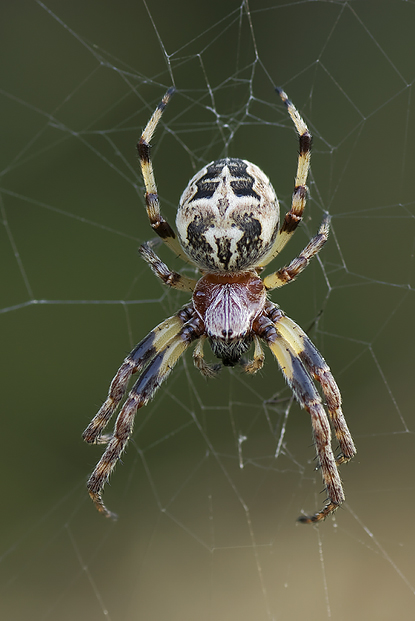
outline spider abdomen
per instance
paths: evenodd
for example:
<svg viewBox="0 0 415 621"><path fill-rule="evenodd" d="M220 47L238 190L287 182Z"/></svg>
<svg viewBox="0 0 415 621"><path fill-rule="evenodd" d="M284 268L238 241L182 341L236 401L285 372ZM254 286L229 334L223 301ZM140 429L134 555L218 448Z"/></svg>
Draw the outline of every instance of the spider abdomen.
<svg viewBox="0 0 415 621"><path fill-rule="evenodd" d="M275 192L269 180L259 167L247 161L233 158L224 158L210 163L196 174L191 180L182 195L177 215L176 222L180 243L188 256L201 268L217 272L238 272L254 268L272 245L278 232L279 220L279 206Z"/></svg>
<svg viewBox="0 0 415 621"><path fill-rule="evenodd" d="M264 308L266 300L265 288L261 279L253 272L229 275L207 274L199 280L193 294L193 303L195 310L202 320L214 354L223 361L225 365L232 365L237 363L248 348L252 341L252 324Z"/></svg>

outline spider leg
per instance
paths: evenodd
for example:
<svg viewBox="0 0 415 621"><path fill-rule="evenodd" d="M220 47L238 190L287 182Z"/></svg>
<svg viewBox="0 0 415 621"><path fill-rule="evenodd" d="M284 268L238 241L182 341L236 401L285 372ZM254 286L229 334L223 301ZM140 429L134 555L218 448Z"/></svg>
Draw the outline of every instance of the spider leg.
<svg viewBox="0 0 415 621"><path fill-rule="evenodd" d="M171 271L168 267L158 256L152 249L148 243L144 243L139 249L139 252L143 259L148 263L154 274L164 282L168 286L185 291L192 292L197 284L197 279L187 277L175 271Z"/></svg>
<svg viewBox="0 0 415 621"><path fill-rule="evenodd" d="M301 221L306 202L307 192L307 188L306 184L310 165L310 160L312 137L306 124L299 113L286 94L281 88L275 88L285 105L299 135L299 151L297 171L292 199L291 209L285 216L284 220L273 244L269 252L263 257L258 266L260 268L265 266L278 255L289 240Z"/></svg>
<svg viewBox="0 0 415 621"><path fill-rule="evenodd" d="M185 308L175 315L164 321L151 331L127 356L111 382L107 398L102 406L83 433L84 440L89 443L99 442L103 431L123 398L129 381L132 375L142 370L145 365L175 336L179 333L185 322L189 320L190 311ZM108 438L104 437L102 439L105 443Z"/></svg>
<svg viewBox="0 0 415 621"><path fill-rule="evenodd" d="M102 499L102 491L109 477L126 446L132 432L135 416L138 410L147 404L160 386L167 377L180 357L192 342L201 336L204 327L200 319L194 317L183 326L178 333L168 340L143 371L131 390L115 422L114 431L102 456L90 477L87 484L89 494L99 512L103 513L106 517L117 518L114 514L107 509Z"/></svg>
<svg viewBox="0 0 415 621"><path fill-rule="evenodd" d="M298 518L301 523L313 523L324 519L338 508L345 499L343 488L331 446L331 429L326 413L322 405L320 396L305 365L296 352L289 339L285 339L282 335L278 333L275 327L264 315L257 323L255 333L265 340L279 364L281 370L285 378L300 406L310 414L314 438L321 471L328 496L328 502L322 510L310 516L305 515Z"/></svg>
<svg viewBox="0 0 415 621"><path fill-rule="evenodd" d="M268 315L279 333L285 341L289 342L296 356L298 356L314 379L320 383L325 397L327 408L340 448L340 454L336 460L338 465L348 462L356 453L356 449L341 408L342 403L340 391L326 362L312 342L301 328L274 305L270 305L272 310L268 310Z"/></svg>
<svg viewBox="0 0 415 621"><path fill-rule="evenodd" d="M307 266L312 258L319 252L328 239L330 217L326 216L323 220L316 235L311 240L301 253L286 266L267 276L263 280L266 290L270 290L281 287L286 284L293 281Z"/></svg>
<svg viewBox="0 0 415 621"><path fill-rule="evenodd" d="M175 233L171 226L162 216L160 210L160 206L156 183L150 155L150 142L165 108L175 91L174 86L166 91L166 93L154 112L147 124L137 144L137 148L140 161L141 169L146 191L145 196L147 214L151 225L155 231L177 256L189 262L189 260L181 248Z"/></svg>

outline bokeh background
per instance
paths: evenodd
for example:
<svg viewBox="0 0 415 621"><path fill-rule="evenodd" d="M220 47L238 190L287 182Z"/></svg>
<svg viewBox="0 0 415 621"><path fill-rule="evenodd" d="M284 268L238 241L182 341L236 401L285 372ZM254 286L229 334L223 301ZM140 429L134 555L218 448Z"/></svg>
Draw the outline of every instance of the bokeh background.
<svg viewBox="0 0 415 621"><path fill-rule="evenodd" d="M1 163L0 294L2 438L1 449L0 609L3 619L171 620L387 619L408 615L415 602L414 467L414 198L414 3L397 1L335 2L204 1L51 0L1 4ZM126 353L153 327L188 301L185 294L164 289L137 255L137 245L153 236L145 215L135 143L156 104L173 81L178 90L153 141L156 174L164 215L173 223L178 200L189 178L207 162L227 154L251 159L270 176L285 210L289 207L298 148L292 125L272 86L282 85L310 124L314 137L310 198L303 225L280 259L288 263L316 231L325 210L332 214L332 236L320 256L294 284L271 296L307 331L327 359L343 392L345 414L359 450L355 461L341 470L348 502L333 518L314 528L295 523L299 513L319 510L324 500L320 475L316 473L309 418L293 401L271 356L262 372L253 378L225 369L218 380L205 382L193 368L190 354L181 361L154 401L139 414L131 443L105 492L105 501L120 517L114 524L97 514L86 495L85 483L103 448L84 445L81 433L105 397L111 379ZM173 269L183 266L162 247L160 253Z"/></svg>

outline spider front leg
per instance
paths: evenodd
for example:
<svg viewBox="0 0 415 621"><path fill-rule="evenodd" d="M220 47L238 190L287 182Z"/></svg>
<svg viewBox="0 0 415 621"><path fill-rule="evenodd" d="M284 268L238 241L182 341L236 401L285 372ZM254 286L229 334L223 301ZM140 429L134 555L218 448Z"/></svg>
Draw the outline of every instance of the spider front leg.
<svg viewBox="0 0 415 621"><path fill-rule="evenodd" d="M303 362L296 352L289 339L283 338L274 325L264 314L256 323L254 328L257 335L266 342L279 364L281 370L296 399L302 408L306 409L310 415L319 464L327 492L329 501L322 510L311 516L299 516L298 521L305 523L314 523L322 520L335 511L345 500L344 492L331 446L331 432L330 425L319 394Z"/></svg>
<svg viewBox="0 0 415 621"><path fill-rule="evenodd" d="M192 342L201 336L204 327L199 318L193 313L191 319L165 343L144 370L131 390L116 420L114 431L101 458L90 477L87 484L89 494L99 512L103 513L106 517L117 518L114 514L107 509L102 499L102 491L109 477L126 446L132 432L135 416L138 410L148 403L162 383L167 377L180 357ZM191 311L191 306L186 310Z"/></svg>
<svg viewBox="0 0 415 621"><path fill-rule="evenodd" d="M292 320L273 304L269 303L267 313L279 333L285 341L290 343L292 348L314 379L320 383L326 400L327 409L339 444L340 452L336 460L338 465L349 462L357 452L341 408L342 403L340 391L327 363L304 331Z"/></svg>
<svg viewBox="0 0 415 621"><path fill-rule="evenodd" d="M178 333L189 318L189 313L184 309L173 316L164 321L155 328L130 352L117 372L111 383L107 398L101 408L83 433L84 440L88 443L105 443L109 440L107 436L102 437L102 433L116 410L125 393L129 381L132 375L142 370L145 365L167 344L170 339Z"/></svg>

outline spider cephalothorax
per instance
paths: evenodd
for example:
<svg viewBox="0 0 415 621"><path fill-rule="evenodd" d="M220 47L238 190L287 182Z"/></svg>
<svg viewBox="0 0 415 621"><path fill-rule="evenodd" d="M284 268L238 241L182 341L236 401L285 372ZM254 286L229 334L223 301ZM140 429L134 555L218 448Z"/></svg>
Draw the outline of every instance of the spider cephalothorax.
<svg viewBox="0 0 415 621"><path fill-rule="evenodd" d="M239 363L243 354L249 349L253 339L252 326L256 318L263 312L266 299L266 292L262 281L255 272L244 272L236 274L208 274L202 277L198 282L193 293L193 306L196 312L203 322L205 333L209 340L213 353L222 361L225 366L233 366Z"/></svg>
<svg viewBox="0 0 415 621"><path fill-rule="evenodd" d="M150 156L150 140L174 89L169 89L148 123L138 143L138 149L146 193L146 207L151 226L176 255L198 267L203 276L198 280L170 271L147 243L139 251L155 273L166 285L192 293L192 301L149 333L126 358L112 381L107 399L84 433L86 442L107 442L107 446L88 482L89 493L98 510L108 517L115 517L103 504L102 490L130 437L137 410L147 404L180 357L192 343L196 342L193 357L195 365L205 376L215 376L220 365L206 364L202 345L208 340L214 354L226 366L240 365L248 373L256 373L264 364L263 343L269 347L300 406L309 411L320 466L328 497L328 503L314 515L298 518L305 523L318 522L335 511L345 498L337 466L351 459L356 450L342 412L340 392L327 364L303 330L267 298L267 291L283 286L301 273L326 242L329 230L329 218L325 216L317 234L297 257L286 266L261 279L259 274L281 251L300 223L305 205L307 192L306 183L310 160L311 136L306 125L284 91L276 89L290 114L299 135L300 151L291 208L280 225L278 199L266 175L255 165L245 160L226 158L211 162L193 177L181 197L176 220L178 239L171 226L162 218ZM132 374L140 374L121 408L112 435L103 436L103 431L123 398ZM331 447L331 426L341 449L336 459ZM327 415L313 380L321 385L327 409ZM245 356L254 343L253 360L245 360Z"/></svg>

